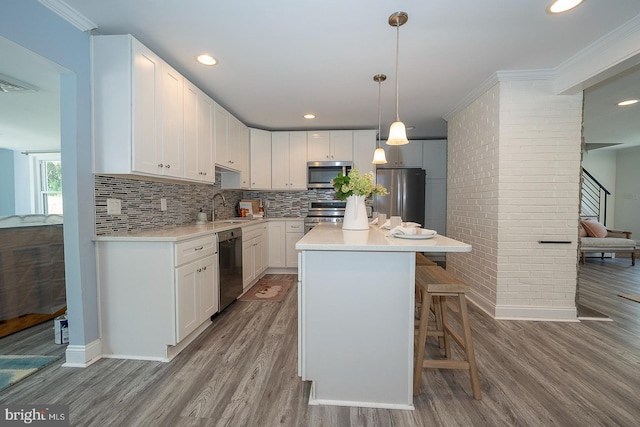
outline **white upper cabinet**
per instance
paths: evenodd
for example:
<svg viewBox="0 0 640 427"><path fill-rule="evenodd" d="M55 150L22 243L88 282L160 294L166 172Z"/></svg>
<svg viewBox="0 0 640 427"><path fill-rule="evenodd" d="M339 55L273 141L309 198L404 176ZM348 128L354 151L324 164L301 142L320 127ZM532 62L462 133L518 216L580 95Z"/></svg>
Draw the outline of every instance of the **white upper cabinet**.
<svg viewBox="0 0 640 427"><path fill-rule="evenodd" d="M94 92L93 101L94 143L94 172L109 174L139 174L182 178L184 174L183 161L183 77L151 51L129 35L116 36L92 36L92 71Z"/></svg>
<svg viewBox="0 0 640 427"><path fill-rule="evenodd" d="M375 172L375 166L377 165L372 164L373 156L376 146L376 130L358 130L353 132L353 156L354 168L357 168L362 174L371 171Z"/></svg>
<svg viewBox="0 0 640 427"><path fill-rule="evenodd" d="M234 118L234 123L238 129L238 138L235 146L234 155L235 153L234 160L239 166L238 168L240 172L240 184L239 188L246 189L250 189L250 137L249 128L241 122Z"/></svg>
<svg viewBox="0 0 640 427"><path fill-rule="evenodd" d="M213 182L213 169L207 163L213 157L205 153L213 147L201 147L201 155L194 152L200 133L206 140L212 124L199 119L198 104L207 98L174 69L130 35L91 36L92 51L94 172L100 174L128 174ZM207 173L211 179L192 176L193 171ZM195 156L201 164L193 164ZM206 145L212 143L210 136ZM189 158L185 161L185 150ZM185 137L188 143L185 149Z"/></svg>
<svg viewBox="0 0 640 427"><path fill-rule="evenodd" d="M185 79L183 97L184 95L184 177L192 180L210 183L215 182L213 151L213 121L214 101Z"/></svg>
<svg viewBox="0 0 640 427"><path fill-rule="evenodd" d="M310 131L307 135L307 161L353 161L353 131Z"/></svg>
<svg viewBox="0 0 640 427"><path fill-rule="evenodd" d="M228 133L229 127L229 113L217 103L214 107L214 129L215 161L216 165L229 169L235 169L232 165L232 160L229 159L228 143L229 137Z"/></svg>
<svg viewBox="0 0 640 427"><path fill-rule="evenodd" d="M250 189L271 189L271 155L271 132L258 129L250 129L250 178L251 180Z"/></svg>
<svg viewBox="0 0 640 427"><path fill-rule="evenodd" d="M306 190L306 184L307 135L306 132L272 132L272 151L271 160L272 164L271 168L272 172L272 189L285 190Z"/></svg>
<svg viewBox="0 0 640 427"><path fill-rule="evenodd" d="M249 128L219 105L217 103L214 110L215 146L215 164L228 172L222 172L222 188L249 189Z"/></svg>
<svg viewBox="0 0 640 427"><path fill-rule="evenodd" d="M422 152L423 146L422 141L409 141L407 145L393 146L386 145L385 142L380 142L385 151L388 163L383 165L379 165L377 166L383 168L388 167L401 167L406 168L415 167L422 168L423 150Z"/></svg>
<svg viewBox="0 0 640 427"><path fill-rule="evenodd" d="M162 78L162 60L139 42L128 35L120 36L95 36L91 37L92 53L94 156L94 173L127 174L135 173L160 175L164 170L157 165L162 163L160 82Z"/></svg>
<svg viewBox="0 0 640 427"><path fill-rule="evenodd" d="M159 174L179 178L184 176L183 155L184 146L183 137L183 96L184 78L166 63L162 63L161 71L162 73L161 81L162 113L161 118L162 130L161 134L162 158L157 167L164 169Z"/></svg>

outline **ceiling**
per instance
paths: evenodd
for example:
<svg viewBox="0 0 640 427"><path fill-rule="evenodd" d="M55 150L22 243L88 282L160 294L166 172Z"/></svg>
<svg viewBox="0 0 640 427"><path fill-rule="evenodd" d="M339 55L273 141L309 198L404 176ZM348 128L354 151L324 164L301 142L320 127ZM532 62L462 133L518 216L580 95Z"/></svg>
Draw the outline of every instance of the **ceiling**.
<svg viewBox="0 0 640 427"><path fill-rule="evenodd" d="M446 136L445 116L470 93L498 71L552 69L640 13L640 2L636 0L616 0L614 9L609 2L587 0L573 11L552 17L544 11L550 0L489 0L415 1L325 0L313 3L296 0L263 1L181 0L66 0L66 4L97 25L96 32L103 34L132 34L247 125L268 130L339 129L377 129L378 84L372 80L375 74L384 73L389 77L382 85L382 137L386 138L389 124L395 119L395 73L396 29L387 23L390 14L402 10L409 14L408 22L400 28L399 97L400 119L413 128L407 132L411 140ZM606 131L611 120L603 120L598 127L607 138L638 141L638 133L633 137ZM205 51L220 61L215 67L206 67L195 62L195 56ZM0 123L0 146L6 145L4 123ZM316 113L315 120L302 119L304 113ZM13 76L28 81L26 75L19 70ZM0 53L5 58L5 43L0 43ZM7 94L0 94L0 106L5 103ZM0 72L5 74L6 61L1 61ZM30 83L38 85L34 76ZM593 98L601 96L594 90Z"/></svg>

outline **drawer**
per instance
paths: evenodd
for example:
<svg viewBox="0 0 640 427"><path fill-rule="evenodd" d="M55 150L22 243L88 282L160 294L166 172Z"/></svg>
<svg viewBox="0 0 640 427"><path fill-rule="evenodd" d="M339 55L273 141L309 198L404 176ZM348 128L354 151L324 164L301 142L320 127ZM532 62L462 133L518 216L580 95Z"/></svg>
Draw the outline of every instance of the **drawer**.
<svg viewBox="0 0 640 427"><path fill-rule="evenodd" d="M206 256L215 254L217 248L215 235L202 237L181 242L175 244L175 265L178 266Z"/></svg>
<svg viewBox="0 0 640 427"><path fill-rule="evenodd" d="M242 240L247 241L257 236L261 235L267 231L267 224L259 224L251 226L242 228Z"/></svg>
<svg viewBox="0 0 640 427"><path fill-rule="evenodd" d="M302 221L286 221L286 232L289 233L303 233L304 231L304 222Z"/></svg>

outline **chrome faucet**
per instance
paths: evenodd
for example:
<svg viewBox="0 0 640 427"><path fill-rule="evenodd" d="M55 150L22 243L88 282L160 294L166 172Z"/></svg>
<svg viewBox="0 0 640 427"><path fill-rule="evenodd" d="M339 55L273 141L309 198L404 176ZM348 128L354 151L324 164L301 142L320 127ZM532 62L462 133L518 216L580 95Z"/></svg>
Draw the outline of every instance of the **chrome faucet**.
<svg viewBox="0 0 640 427"><path fill-rule="evenodd" d="M222 193L215 193L213 197L214 202L216 197L216 196L220 196L222 200L223 206L226 207L227 205L226 199L224 197Z"/></svg>

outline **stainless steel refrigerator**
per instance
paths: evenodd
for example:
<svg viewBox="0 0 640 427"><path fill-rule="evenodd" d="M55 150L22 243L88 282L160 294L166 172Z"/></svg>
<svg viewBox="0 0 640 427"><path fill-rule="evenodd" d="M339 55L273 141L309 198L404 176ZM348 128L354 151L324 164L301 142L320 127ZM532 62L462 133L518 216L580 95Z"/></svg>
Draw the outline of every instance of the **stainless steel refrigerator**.
<svg viewBox="0 0 640 427"><path fill-rule="evenodd" d="M388 219L391 216L401 216L403 221L407 221L416 222L424 226L425 214L425 181L426 177L424 169L414 168L379 168L376 173L377 182L386 188L389 193L387 196L375 196L376 208L379 213L385 213Z"/></svg>

